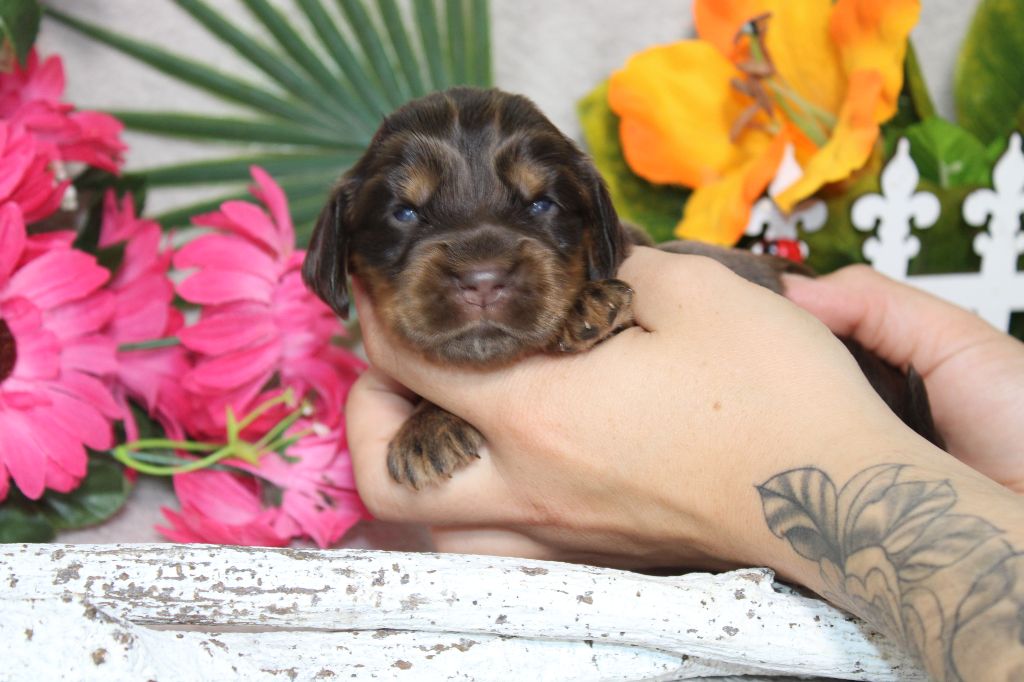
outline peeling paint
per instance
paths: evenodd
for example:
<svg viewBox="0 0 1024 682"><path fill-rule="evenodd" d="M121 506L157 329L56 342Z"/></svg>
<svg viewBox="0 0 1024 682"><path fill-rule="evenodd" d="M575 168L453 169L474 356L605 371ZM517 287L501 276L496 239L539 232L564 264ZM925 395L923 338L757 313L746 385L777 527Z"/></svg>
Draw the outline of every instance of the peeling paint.
<svg viewBox="0 0 1024 682"><path fill-rule="evenodd" d="M52 585L58 585L65 584L71 581L80 579L79 571L84 566L78 562L74 562L56 573Z"/></svg>
<svg viewBox="0 0 1024 682"><path fill-rule="evenodd" d="M418 593L413 593L408 598L400 600L400 607L403 612L410 611L418 609L420 605L428 604L431 600Z"/></svg>
<svg viewBox="0 0 1024 682"><path fill-rule="evenodd" d="M528 567L522 566L518 569L525 574L533 576L540 575L545 575L549 573L548 569L541 567Z"/></svg>

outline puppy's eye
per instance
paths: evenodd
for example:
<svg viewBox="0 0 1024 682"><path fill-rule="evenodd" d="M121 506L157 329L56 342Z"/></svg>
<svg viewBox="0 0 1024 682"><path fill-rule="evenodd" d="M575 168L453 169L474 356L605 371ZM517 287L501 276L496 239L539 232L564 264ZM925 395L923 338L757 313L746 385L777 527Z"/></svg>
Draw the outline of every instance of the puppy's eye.
<svg viewBox="0 0 1024 682"><path fill-rule="evenodd" d="M549 199L543 197L536 200L531 203L528 208L528 213L532 216L536 217L548 212L554 207L554 202Z"/></svg>
<svg viewBox="0 0 1024 682"><path fill-rule="evenodd" d="M420 216L416 210L406 206L397 208L392 214L392 217L397 221L401 223L412 223L418 221Z"/></svg>

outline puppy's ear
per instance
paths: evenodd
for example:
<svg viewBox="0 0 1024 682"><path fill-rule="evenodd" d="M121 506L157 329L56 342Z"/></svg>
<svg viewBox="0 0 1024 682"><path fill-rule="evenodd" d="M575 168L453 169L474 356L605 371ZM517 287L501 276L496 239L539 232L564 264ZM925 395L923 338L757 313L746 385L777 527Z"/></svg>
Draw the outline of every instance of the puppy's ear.
<svg viewBox="0 0 1024 682"><path fill-rule="evenodd" d="M316 294L344 319L348 319L349 297L347 284L348 268L348 243L347 206L351 192L351 181L346 180L335 189L319 216L303 263L302 274L306 286Z"/></svg>
<svg viewBox="0 0 1024 682"><path fill-rule="evenodd" d="M593 281L614 278L619 266L626 256L627 240L624 228L620 222L603 179L592 165L587 161L583 175L587 180L592 210L591 230L589 242L588 263L588 278Z"/></svg>

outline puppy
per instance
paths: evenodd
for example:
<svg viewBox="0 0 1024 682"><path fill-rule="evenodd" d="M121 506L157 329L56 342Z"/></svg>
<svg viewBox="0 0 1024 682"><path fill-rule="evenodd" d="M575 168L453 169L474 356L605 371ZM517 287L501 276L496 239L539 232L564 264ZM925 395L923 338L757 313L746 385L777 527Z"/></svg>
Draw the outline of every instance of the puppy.
<svg viewBox="0 0 1024 682"><path fill-rule="evenodd" d="M495 90L456 88L410 102L385 119L362 158L343 176L318 220L302 272L307 285L344 318L348 311L347 276L359 276L379 317L400 337L436 362L467 366L499 366L535 352L571 353L584 351L632 323L630 287L614 277L631 243L647 243L645 235L621 225L604 184L590 160L525 98ZM472 425L430 403L422 402L389 446L387 465L394 480L418 488L438 481L475 459L483 438ZM747 278L781 292L778 273L798 267L788 261L688 243L675 243L674 249L715 257ZM888 382L907 393L907 379L890 366Z"/></svg>

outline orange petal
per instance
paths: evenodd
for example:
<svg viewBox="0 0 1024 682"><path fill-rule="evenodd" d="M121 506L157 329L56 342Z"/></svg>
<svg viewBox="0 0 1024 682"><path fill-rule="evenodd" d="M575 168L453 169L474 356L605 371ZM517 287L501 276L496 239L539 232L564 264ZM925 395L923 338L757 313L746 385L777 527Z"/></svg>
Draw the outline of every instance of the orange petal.
<svg viewBox="0 0 1024 682"><path fill-rule="evenodd" d="M686 205L683 219L674 231L677 237L730 246L734 245L743 234L749 221L751 207L756 199L761 196L776 172L786 145L786 136L779 135L759 154L755 155L717 181L697 189L689 198Z"/></svg>
<svg viewBox="0 0 1024 682"><path fill-rule="evenodd" d="M651 182L699 187L719 179L722 173L743 161L750 148L765 144L769 137L766 133L751 129L743 134L740 146L730 141L730 127L750 101L731 88L730 81L736 74L734 66L708 43L701 41L683 41L649 49L634 55L622 69L612 74L609 85L609 105L620 118L620 134L625 158L634 172Z"/></svg>
<svg viewBox="0 0 1024 682"><path fill-rule="evenodd" d="M694 20L698 36L703 40L711 43L721 54L733 60L737 54L735 38L741 27L755 17L774 10L777 0L696 0L693 5Z"/></svg>
<svg viewBox="0 0 1024 682"><path fill-rule="evenodd" d="M882 98L883 81L881 75L875 71L859 71L851 74L846 99L840 111L836 127L827 143L805 162L803 176L774 198L783 212L790 212L795 205L815 192L824 185L847 177L866 163L879 134L879 125L875 117L875 112Z"/></svg>
<svg viewBox="0 0 1024 682"><path fill-rule="evenodd" d="M881 74L883 86L875 117L875 122L883 122L895 113L903 78L903 65L909 33L917 21L920 11L920 0L838 0L834 6L829 27L831 38L839 51L841 63L848 74L863 70L874 70Z"/></svg>
<svg viewBox="0 0 1024 682"><path fill-rule="evenodd" d="M846 84L846 77L841 65L838 52L828 33L833 7L831 0L782 0L773 3L772 16L768 24L766 41L770 57L783 81L805 99L831 113L837 112L842 102Z"/></svg>

